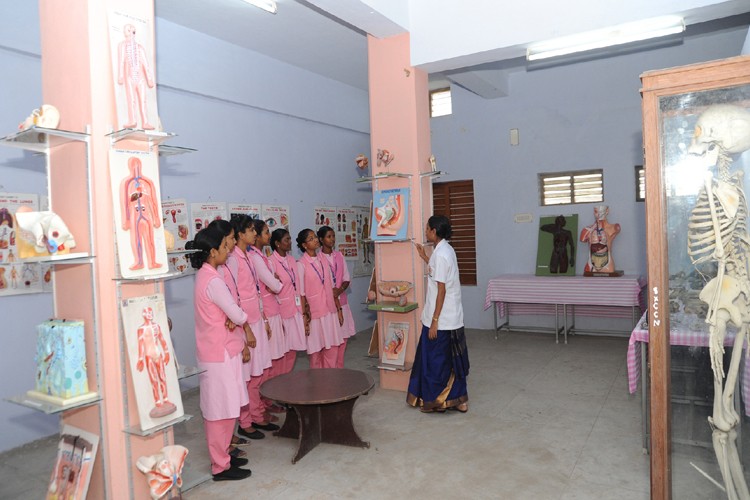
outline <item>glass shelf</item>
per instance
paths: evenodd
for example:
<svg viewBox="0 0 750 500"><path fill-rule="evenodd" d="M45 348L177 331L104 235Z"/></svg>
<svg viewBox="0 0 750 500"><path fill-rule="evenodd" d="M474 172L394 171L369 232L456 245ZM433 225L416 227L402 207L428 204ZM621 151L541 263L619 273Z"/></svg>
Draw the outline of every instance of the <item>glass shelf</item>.
<svg viewBox="0 0 750 500"><path fill-rule="evenodd" d="M89 134L56 129L51 129L34 126L27 129L5 137L0 140L0 144L7 146L19 148L42 153L46 152L48 149L56 147L69 142L78 141L87 142L89 138Z"/></svg>
<svg viewBox="0 0 750 500"><path fill-rule="evenodd" d="M368 309L371 310L383 312L390 312L403 313L411 311L417 308L418 304L414 302L410 303L407 302L403 307L396 302L377 302L368 305Z"/></svg>
<svg viewBox="0 0 750 500"><path fill-rule="evenodd" d="M190 420L193 415L185 414L180 417L174 419L150 429L146 430L141 430L140 425L136 426L132 426L125 429L122 431L128 434L144 437L150 436L156 433L180 423Z"/></svg>
<svg viewBox="0 0 750 500"><path fill-rule="evenodd" d="M195 249L193 250L173 250L167 251L167 255L173 255L171 256L178 255L186 255L199 252L201 250L197 250Z"/></svg>
<svg viewBox="0 0 750 500"><path fill-rule="evenodd" d="M112 144L125 140L147 142L152 145L156 144L157 145L176 136L176 134L172 133L153 131L149 131L138 129L125 128L105 135L110 137Z"/></svg>
<svg viewBox="0 0 750 500"><path fill-rule="evenodd" d="M165 145L159 145L159 156L172 156L196 152L197 149L175 146Z"/></svg>
<svg viewBox="0 0 750 500"><path fill-rule="evenodd" d="M382 173L369 177L362 177L355 182L360 183L365 183L372 182L375 180L390 178L408 178L412 177L412 174L408 174L392 172L385 172L387 173Z"/></svg>
<svg viewBox="0 0 750 500"><path fill-rule="evenodd" d="M180 380L202 373L206 371L206 370L191 366L180 366L177 370L177 376L178 380Z"/></svg>
<svg viewBox="0 0 750 500"><path fill-rule="evenodd" d="M170 271L162 274L156 275L152 275L129 278L120 277L114 278L114 281L121 282L146 282L150 281L163 280L163 281L180 278L186 276L194 275L195 274L194 270L190 271L180 271L176 270L174 271Z"/></svg>
<svg viewBox="0 0 750 500"><path fill-rule="evenodd" d="M420 178L439 177L445 175L447 175L447 172L441 171L431 171L429 172L423 172L419 174Z"/></svg>
<svg viewBox="0 0 750 500"><path fill-rule="evenodd" d="M49 263L59 265L65 264L69 265L90 263L93 262L94 256L84 252L80 252L78 253L71 253L60 255L43 256L26 258L17 260L21 263Z"/></svg>
<svg viewBox="0 0 750 500"><path fill-rule="evenodd" d="M98 393L94 392L74 398L72 398L61 404L52 400L47 400L39 398L26 394L5 398L6 401L49 414L54 414L73 409L88 406L97 403L103 399Z"/></svg>
<svg viewBox="0 0 750 500"><path fill-rule="evenodd" d="M410 238L403 238L399 239L365 239L361 240L363 244L364 243L384 243L405 242L409 242L414 241Z"/></svg>
<svg viewBox="0 0 750 500"><path fill-rule="evenodd" d="M407 362L402 366L398 365L394 365L383 363L379 363L376 367L383 370L394 371L410 371L413 366L413 362Z"/></svg>

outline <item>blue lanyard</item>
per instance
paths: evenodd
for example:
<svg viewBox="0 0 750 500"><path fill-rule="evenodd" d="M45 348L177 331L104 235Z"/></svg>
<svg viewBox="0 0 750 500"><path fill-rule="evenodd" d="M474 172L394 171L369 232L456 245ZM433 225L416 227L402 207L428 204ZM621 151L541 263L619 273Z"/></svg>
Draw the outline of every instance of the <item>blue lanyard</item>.
<svg viewBox="0 0 750 500"><path fill-rule="evenodd" d="M248 255L244 255L243 260L245 261L248 268L251 272L253 276L257 292L260 297L261 294L258 278L254 269L251 265L247 256Z"/></svg>
<svg viewBox="0 0 750 500"><path fill-rule="evenodd" d="M239 305L241 301L239 290L238 286L237 281L228 266L225 266L227 272L230 276L235 286L236 293L237 297L237 304ZM231 295L231 289L230 291L227 285L227 288L230 292Z"/></svg>
<svg viewBox="0 0 750 500"><path fill-rule="evenodd" d="M295 291L296 293L296 284L295 273L288 268L287 267L283 262L283 260L281 260L277 258L278 259L276 259L289 276L292 284Z"/></svg>
<svg viewBox="0 0 750 500"><path fill-rule="evenodd" d="M314 262L310 262L310 266L311 266L318 276L322 284L324 285L325 281L325 279L323 263L321 261L321 269L320 273L314 265Z"/></svg>
<svg viewBox="0 0 750 500"><path fill-rule="evenodd" d="M337 287L337 282L336 275L338 267L335 258L333 251L331 254L331 262L332 260L335 265L336 263L335 267L334 267L329 260L329 266L331 271L333 283L333 287Z"/></svg>

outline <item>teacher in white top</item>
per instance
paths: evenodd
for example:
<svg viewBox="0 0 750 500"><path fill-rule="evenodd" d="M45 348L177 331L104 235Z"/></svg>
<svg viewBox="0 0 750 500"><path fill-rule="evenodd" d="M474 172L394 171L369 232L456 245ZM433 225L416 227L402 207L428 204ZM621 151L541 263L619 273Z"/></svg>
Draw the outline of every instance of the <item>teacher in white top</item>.
<svg viewBox="0 0 750 500"><path fill-rule="evenodd" d="M447 240L451 237L452 231L449 218L437 215L429 218L425 230L426 240L434 244L434 250L429 259L422 245L416 244L418 253L428 266L428 282L425 303L421 319L423 327L417 348L407 395L407 403L420 408L422 412L443 412L448 409L466 412L468 408L467 377L469 373L469 362L464 329L459 272L455 251Z"/></svg>

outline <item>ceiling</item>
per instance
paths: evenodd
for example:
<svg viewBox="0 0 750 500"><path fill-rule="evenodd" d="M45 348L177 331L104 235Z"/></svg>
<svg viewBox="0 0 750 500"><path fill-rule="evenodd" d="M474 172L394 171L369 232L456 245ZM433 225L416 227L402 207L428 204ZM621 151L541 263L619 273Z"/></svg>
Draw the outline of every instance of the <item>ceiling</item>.
<svg viewBox="0 0 750 500"><path fill-rule="evenodd" d="M155 0L155 10L158 17L185 27L268 56L287 63L364 90L368 89L367 60L367 39L364 32L314 5L315 0L277 0L278 13L273 15L239 0ZM446 74L448 79L486 97L503 96L502 82L507 71L527 69L525 59L518 58L452 71ZM735 16L734 20L720 19L727 15L717 3L714 15L704 12L703 19L717 20L689 26L685 35L725 28L729 24L750 24L749 15ZM445 75L431 75L431 80Z"/></svg>

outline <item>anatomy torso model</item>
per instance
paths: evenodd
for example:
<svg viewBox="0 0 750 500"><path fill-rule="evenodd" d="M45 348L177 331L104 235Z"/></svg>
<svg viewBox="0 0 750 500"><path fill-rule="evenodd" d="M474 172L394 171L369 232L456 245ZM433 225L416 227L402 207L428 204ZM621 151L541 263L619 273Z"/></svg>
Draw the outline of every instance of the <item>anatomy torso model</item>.
<svg viewBox="0 0 750 500"><path fill-rule="evenodd" d="M147 105L147 92L146 87L153 88L155 84L144 47L135 40L136 28L131 24L126 24L123 29L125 40L118 45L118 85L125 85L128 115L128 122L123 124L123 128L137 128L136 111L140 116L143 130L153 130L154 126L148 122Z"/></svg>
<svg viewBox="0 0 750 500"><path fill-rule="evenodd" d="M161 219L157 204L157 194L153 182L141 173L142 164L140 158L132 157L127 160L131 174L120 183L120 201L122 213L122 229L130 232L131 248L135 263L130 267L131 271L144 268L143 254L145 249L149 269L160 268L162 264L156 262L156 250L154 244L154 233L153 229L161 226Z"/></svg>
<svg viewBox="0 0 750 500"><path fill-rule="evenodd" d="M732 156L750 150L750 112L734 105L717 105L709 107L698 119L693 139L687 152L698 155L717 154L717 180L708 172L688 222L688 252L692 261L700 270L709 264L712 273L715 265L716 275L704 286L699 298L709 306L706 316L710 334L709 348L714 380L714 393L713 414L708 420L714 432L711 438L729 499L750 498L736 444L739 416L732 405L744 343L750 323L750 281L748 277L748 258L750 254L750 242L747 226L748 208L743 186L743 171L731 173ZM729 322L739 329L735 339L729 369L724 381L724 342Z"/></svg>
<svg viewBox="0 0 750 500"><path fill-rule="evenodd" d="M143 312L144 323L138 328L137 334L138 344L138 359L136 368L140 372L145 368L148 374L151 385L155 406L148 415L153 418L159 418L176 411L176 406L168 400L166 367L170 360L170 356L166 342L160 326L153 321L154 314L152 307L144 307Z"/></svg>
<svg viewBox="0 0 750 500"><path fill-rule="evenodd" d="M615 271L615 266L612 254L611 246L615 238L619 233L621 229L620 224L612 224L607 221L608 209L607 205L594 206L595 223L583 229L580 236L580 242L588 242L590 251L588 261L585 266L584 272L594 272L611 273Z"/></svg>

